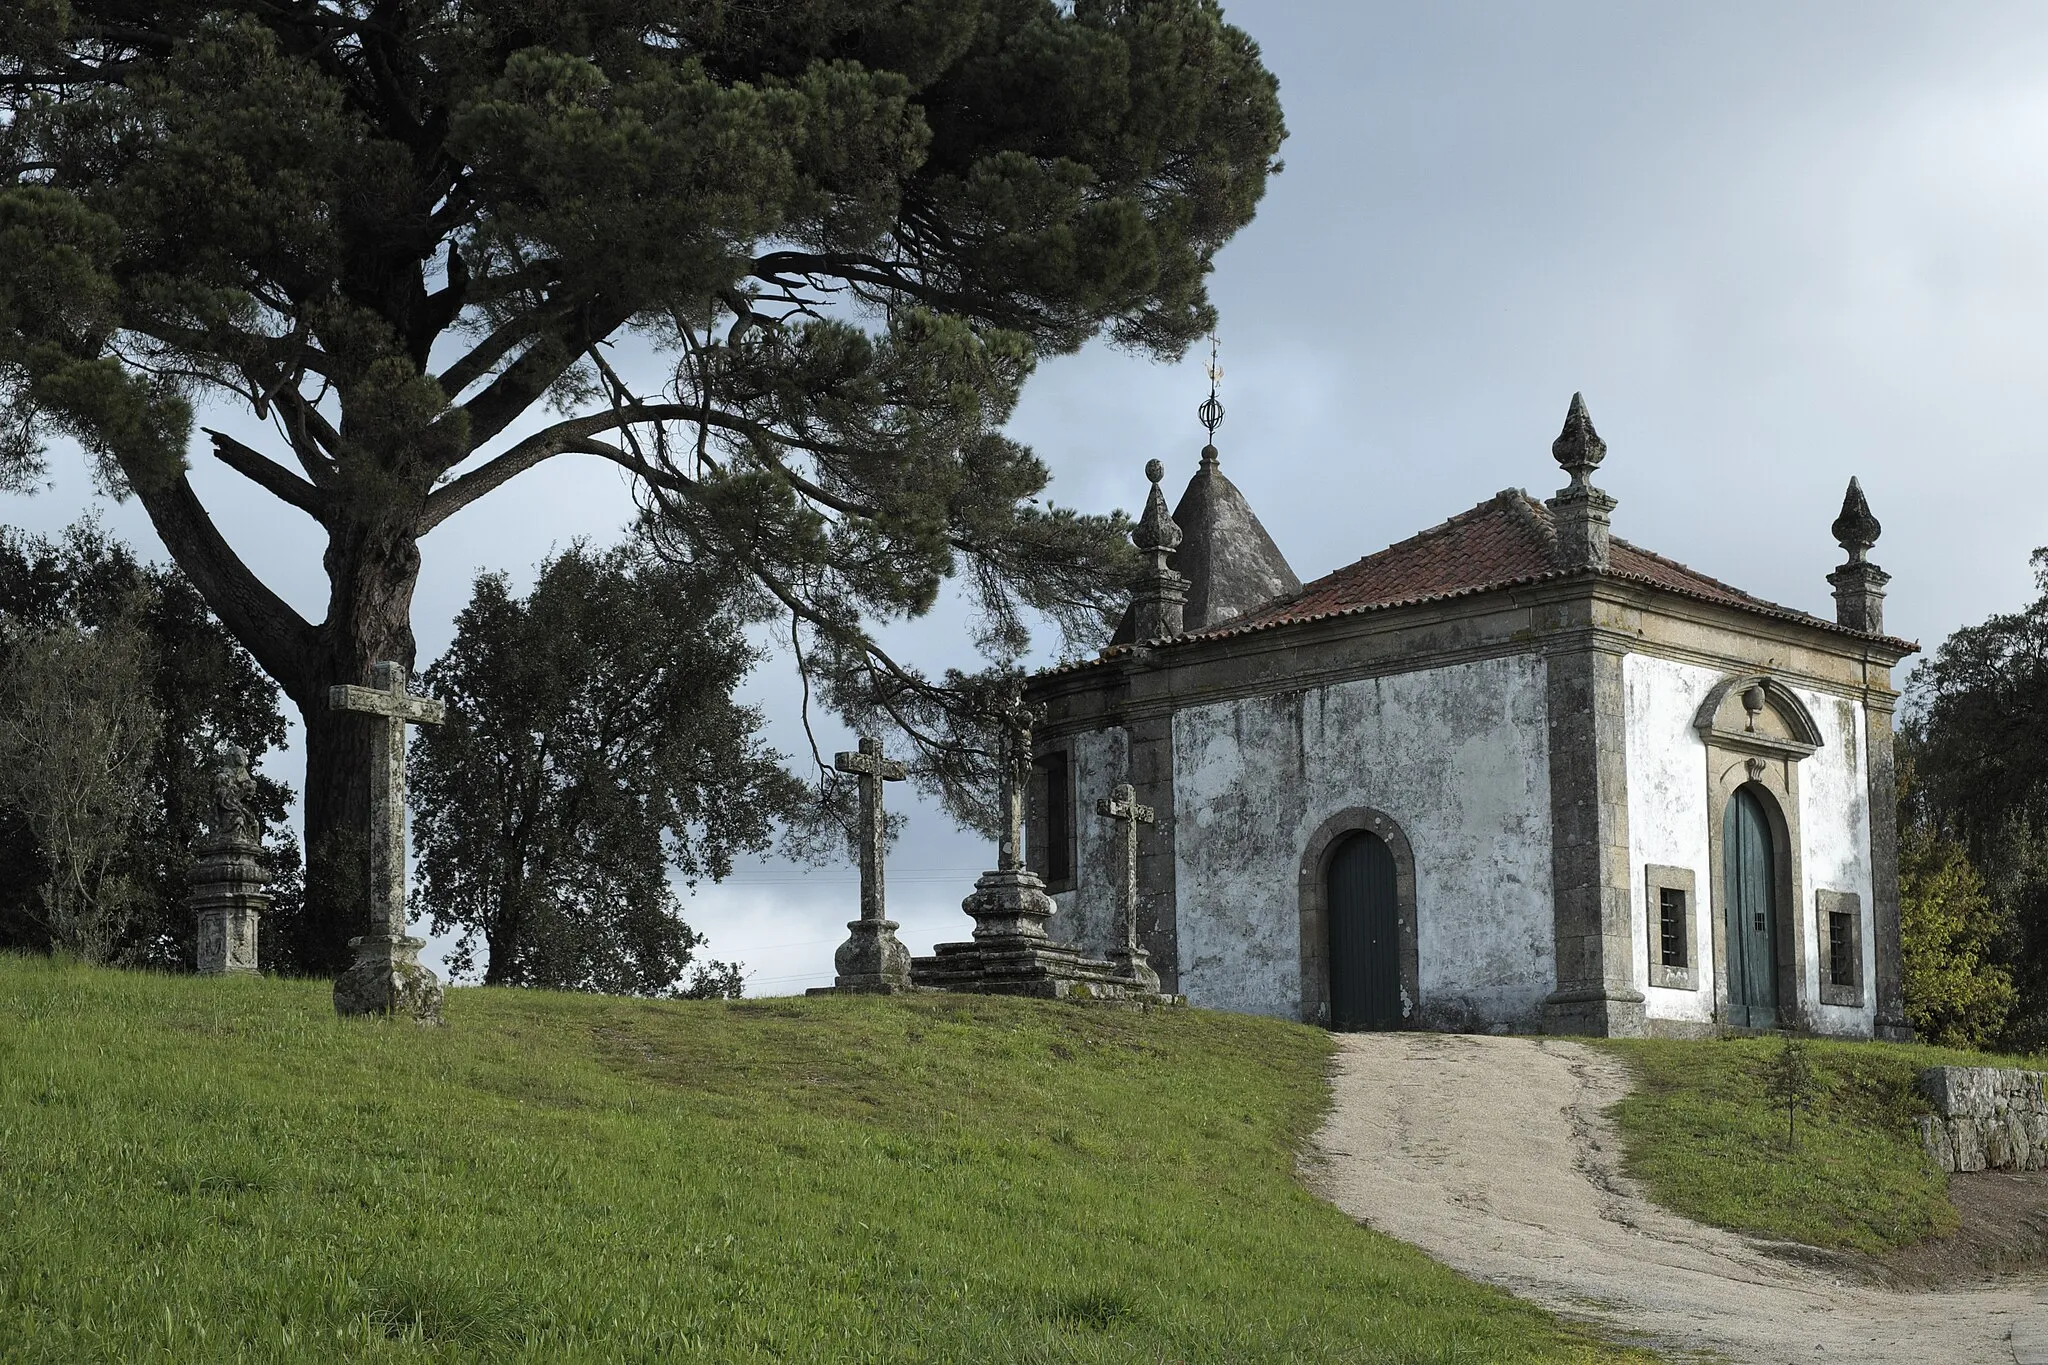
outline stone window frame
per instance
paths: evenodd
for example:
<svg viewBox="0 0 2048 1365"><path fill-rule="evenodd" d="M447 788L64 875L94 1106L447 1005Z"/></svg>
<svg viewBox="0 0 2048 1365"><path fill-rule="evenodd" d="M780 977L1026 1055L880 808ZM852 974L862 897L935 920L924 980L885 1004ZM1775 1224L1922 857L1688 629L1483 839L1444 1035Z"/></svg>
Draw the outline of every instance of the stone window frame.
<svg viewBox="0 0 2048 1365"><path fill-rule="evenodd" d="M1729 1022L1727 912L1730 894L1726 884L1724 828L1728 804L1737 790L1748 787L1759 796L1782 857L1775 860L1776 902L1780 910L1777 933L1779 1028L1809 1029L1812 998L1804 990L1809 921L1803 912L1803 848L1799 820L1801 805L1799 770L1803 759L1823 746L1823 737L1807 708L1785 684L1765 672L1726 675L1708 694L1695 714L1695 727L1707 749L1710 918L1714 972L1714 1018L1724 1026ZM1792 732L1791 740L1716 726L1715 720L1728 694L1760 686L1767 702Z"/></svg>
<svg viewBox="0 0 2048 1365"><path fill-rule="evenodd" d="M1652 864L1645 865L1645 918L1644 931L1648 960L1648 985L1659 988L1698 990L1697 945L1698 900L1696 871L1692 868ZM1687 950L1687 960L1683 966L1668 966L1661 961L1661 893L1668 890L1680 891L1684 898L1683 940Z"/></svg>
<svg viewBox="0 0 2048 1365"><path fill-rule="evenodd" d="M1027 798L1026 867L1043 880L1047 893L1074 891L1079 884L1077 765L1070 746L1059 745L1040 749L1035 755ZM1065 823L1065 877L1055 878L1048 875L1049 861L1042 839L1052 826L1051 803L1054 794L1049 789L1049 768L1055 761L1064 775L1064 799L1067 816Z"/></svg>
<svg viewBox="0 0 2048 1365"><path fill-rule="evenodd" d="M1400 1028L1421 1028L1422 997L1419 987L1419 946L1415 862L1412 846L1399 824L1389 814L1371 807L1349 807L1323 820L1306 842L1300 863L1299 896L1300 956L1300 1016L1303 1022L1327 1027L1330 1023L1328 872L1337 847L1349 834L1362 832L1376 835L1387 845L1395 861L1401 988L1409 1009Z"/></svg>
<svg viewBox="0 0 2048 1365"><path fill-rule="evenodd" d="M1865 1004L1863 953L1864 936L1862 902L1859 893L1822 888L1816 890L1814 927L1820 987L1820 1002L1824 1005L1862 1008ZM1854 979L1846 984L1836 980L1832 971L1832 916L1837 913L1846 914L1850 927L1849 960L1853 965Z"/></svg>

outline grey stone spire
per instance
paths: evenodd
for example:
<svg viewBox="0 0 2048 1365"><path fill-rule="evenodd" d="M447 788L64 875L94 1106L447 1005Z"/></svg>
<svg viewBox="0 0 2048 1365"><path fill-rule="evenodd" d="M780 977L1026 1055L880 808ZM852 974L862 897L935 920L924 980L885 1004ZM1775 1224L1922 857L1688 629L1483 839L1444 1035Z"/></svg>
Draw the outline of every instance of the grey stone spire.
<svg viewBox="0 0 2048 1365"><path fill-rule="evenodd" d="M1145 470L1151 485L1145 510L1133 534L1133 542L1144 558L1144 565L1133 585L1131 617L1134 639L1140 641L1182 634L1189 583L1169 565L1172 556L1182 543L1182 531L1168 512L1160 483L1164 475L1164 464L1156 459L1149 461Z"/></svg>
<svg viewBox="0 0 2048 1365"><path fill-rule="evenodd" d="M1857 478L1851 477L1840 512L1831 527L1831 533L1848 555L1848 560L1828 576L1835 598L1838 624L1854 629L1881 635L1883 629L1883 602L1890 575L1865 558L1881 534L1881 525L1872 513Z"/></svg>
<svg viewBox="0 0 2048 1365"><path fill-rule="evenodd" d="M1570 483L1548 502L1556 532L1557 560L1560 569L1605 571L1609 565L1610 517L1617 500L1592 485L1589 478L1605 457L1607 447L1594 428L1582 395L1574 392L1560 436L1553 442L1552 455L1570 476Z"/></svg>

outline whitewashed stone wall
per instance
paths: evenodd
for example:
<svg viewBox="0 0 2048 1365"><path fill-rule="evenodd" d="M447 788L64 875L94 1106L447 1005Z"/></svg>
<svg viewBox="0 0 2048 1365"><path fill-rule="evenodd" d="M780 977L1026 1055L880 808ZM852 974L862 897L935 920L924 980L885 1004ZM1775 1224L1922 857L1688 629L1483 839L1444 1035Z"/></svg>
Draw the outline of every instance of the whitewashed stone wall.
<svg viewBox="0 0 2048 1365"><path fill-rule="evenodd" d="M1187 709L1175 716L1176 855L1181 986L1193 1005L1300 1018L1300 863L1307 841L1329 817L1350 807L1372 807L1391 817L1407 835L1416 863L1420 1006L1424 1022L1438 1027L1539 1027L1541 1001L1555 986L1545 666L1540 656L1515 656Z"/></svg>
<svg viewBox="0 0 2048 1365"><path fill-rule="evenodd" d="M1699 708L1725 671L1633 653L1624 659L1634 940L1638 950L1632 978L1645 995L1648 1018L1711 1023L1715 996L1712 919L1722 908L1712 904L1705 746L1692 724ZM1801 861L1800 905L1786 909L1802 917L1801 999L1809 1004L1813 1024L1822 1032L1868 1036L1874 1029L1875 956L1864 723L1861 703L1835 694L1792 688L1819 728L1824 744L1799 764ZM1697 991L1648 986L1649 915L1644 869L1652 863L1694 869L1696 881L1693 958ZM1820 1005L1816 892L1823 889L1855 893L1862 908L1864 1008Z"/></svg>
<svg viewBox="0 0 2048 1365"><path fill-rule="evenodd" d="M1711 1024L1715 999L1709 837L1707 750L1693 724L1698 708L1724 672L1632 653L1623 658L1626 722L1625 741L1635 957L1631 979L1644 993L1647 1018ZM1694 934L1691 955L1696 990L1669 989L1649 986L1649 950L1653 940L1644 869L1653 864L1692 869L1695 877Z"/></svg>
<svg viewBox="0 0 2048 1365"><path fill-rule="evenodd" d="M1856 893L1861 909L1863 1008L1815 1004L1811 1010L1817 1031L1868 1036L1874 1031L1875 946L1869 825L1869 804L1862 704L1854 699L1795 688L1795 693L1810 712L1824 739L1823 747L1800 764L1800 819L1803 848L1800 914L1805 917L1808 951L1802 967L1802 998L1819 1001L1819 938L1816 928L1816 891L1823 889Z"/></svg>
<svg viewBox="0 0 2048 1365"><path fill-rule="evenodd" d="M1048 934L1061 943L1077 946L1093 956L1102 956L1112 944L1115 888L1118 883L1116 831L1095 812L1095 800L1110 795L1116 786L1128 780L1128 734L1122 727L1114 727L1075 736L1069 747L1074 796L1076 890L1054 894L1060 909L1047 923Z"/></svg>

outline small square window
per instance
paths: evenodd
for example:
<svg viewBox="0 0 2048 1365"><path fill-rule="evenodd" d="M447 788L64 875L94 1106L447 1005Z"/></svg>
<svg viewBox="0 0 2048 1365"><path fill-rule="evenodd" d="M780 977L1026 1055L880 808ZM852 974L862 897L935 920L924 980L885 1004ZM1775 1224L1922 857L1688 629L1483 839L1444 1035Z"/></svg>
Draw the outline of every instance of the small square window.
<svg viewBox="0 0 2048 1365"><path fill-rule="evenodd" d="M1855 893L1822 889L1816 892L1816 926L1821 974L1821 1004L1860 1008L1864 1003L1861 936L1862 920L1860 897Z"/></svg>
<svg viewBox="0 0 2048 1365"><path fill-rule="evenodd" d="M1644 926L1649 985L1670 989L1698 989L1693 966L1695 931L1694 913L1696 877L1692 868L1646 864L1645 879L1647 922Z"/></svg>
<svg viewBox="0 0 2048 1365"><path fill-rule="evenodd" d="M1659 936L1660 965L1667 968L1685 968L1689 965L1688 922L1685 890L1673 887L1659 888Z"/></svg>

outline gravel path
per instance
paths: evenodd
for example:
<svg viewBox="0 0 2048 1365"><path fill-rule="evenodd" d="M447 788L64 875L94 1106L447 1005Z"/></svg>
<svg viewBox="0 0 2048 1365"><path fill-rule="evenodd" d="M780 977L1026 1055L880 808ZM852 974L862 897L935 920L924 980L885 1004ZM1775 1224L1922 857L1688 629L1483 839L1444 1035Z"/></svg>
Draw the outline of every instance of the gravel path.
<svg viewBox="0 0 2048 1365"><path fill-rule="evenodd" d="M1899 1294L1849 1283L1771 1255L1749 1239L1688 1221L1643 1200L1618 1172L1619 1144L1604 1113L1630 1087L1627 1069L1610 1055L1574 1042L1408 1033L1343 1035L1333 1078L1334 1108L1304 1169L1316 1192L1370 1227L1415 1245L1457 1270L1675 1356L1752 1362L1828 1361L2048 1365L2048 1285Z"/></svg>

